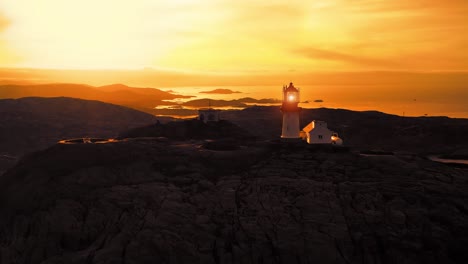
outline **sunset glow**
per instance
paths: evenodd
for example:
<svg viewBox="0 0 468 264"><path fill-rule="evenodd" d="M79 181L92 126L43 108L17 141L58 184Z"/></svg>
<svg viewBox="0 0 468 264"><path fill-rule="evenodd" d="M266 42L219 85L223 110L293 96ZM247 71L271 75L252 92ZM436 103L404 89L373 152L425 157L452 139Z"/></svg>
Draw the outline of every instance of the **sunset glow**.
<svg viewBox="0 0 468 264"><path fill-rule="evenodd" d="M304 107L326 107L359 110L377 110L400 115L445 115L453 117L468 117L468 54L465 50L468 45L468 24L466 20L468 0L415 0L292 0L288 1L266 0L0 0L0 84L75 83L99 86L118 83L136 87L152 87L199 99L234 100L244 97L282 99L279 87L290 82L297 83L301 89L301 101ZM240 92L231 94L202 94L198 92L219 89L229 89Z"/></svg>
<svg viewBox="0 0 468 264"><path fill-rule="evenodd" d="M463 50L468 44L466 16L468 12L468 1L462 0L437 1L433 0L412 1L400 0L391 1L375 0L286 1L270 0L245 1L211 0L169 0L165 1L143 0L39 0L1 0L0 5L0 67L17 67L83 69L139 69L147 67L191 71L234 72L337 70L416 70L421 71L444 70L468 70L468 54Z"/></svg>

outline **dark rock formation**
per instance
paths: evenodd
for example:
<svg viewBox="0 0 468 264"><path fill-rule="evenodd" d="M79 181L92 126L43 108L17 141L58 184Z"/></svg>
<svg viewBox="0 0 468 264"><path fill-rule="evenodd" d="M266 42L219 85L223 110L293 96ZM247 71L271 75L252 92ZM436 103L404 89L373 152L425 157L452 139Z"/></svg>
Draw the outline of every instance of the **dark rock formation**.
<svg viewBox="0 0 468 264"><path fill-rule="evenodd" d="M339 109L316 108L318 109L303 109L301 113L301 129L313 120L321 120L326 121L330 129L337 132L343 138L345 145L363 149L380 149L390 151L408 151L431 154L450 153L459 149L468 149L468 126L468 119L459 119L443 117L404 117L373 111L361 112ZM239 111L226 111L221 114L222 118L232 122L260 137L278 138L281 132L282 115L278 107L252 107Z"/></svg>
<svg viewBox="0 0 468 264"><path fill-rule="evenodd" d="M197 139L218 139L225 138L241 140L253 139L253 137L250 133L229 121L224 120L205 123L199 120L191 119L192 120L175 121L164 124L158 123L142 127L135 128L121 134L120 138L158 137L163 137L180 140Z"/></svg>
<svg viewBox="0 0 468 264"><path fill-rule="evenodd" d="M11 159L7 160L8 165L1 161L6 159L3 155L19 157L26 153L51 146L61 139L80 137L114 137L124 130L156 122L156 118L148 114L124 107L100 102L61 97L57 98L31 98L5 99L0 100L0 171L9 166Z"/></svg>
<svg viewBox="0 0 468 264"><path fill-rule="evenodd" d="M260 143L233 151L212 151L201 148L201 142L191 141L176 142L146 139L136 139L109 144L58 145L25 158L14 168L0 177L0 263L297 263L465 263L468 258L468 170L441 165L412 155L367 157L334 148Z"/></svg>
<svg viewBox="0 0 468 264"><path fill-rule="evenodd" d="M448 159L457 159L468 160L468 147L464 148L458 148L457 150L447 154L442 155L441 158Z"/></svg>

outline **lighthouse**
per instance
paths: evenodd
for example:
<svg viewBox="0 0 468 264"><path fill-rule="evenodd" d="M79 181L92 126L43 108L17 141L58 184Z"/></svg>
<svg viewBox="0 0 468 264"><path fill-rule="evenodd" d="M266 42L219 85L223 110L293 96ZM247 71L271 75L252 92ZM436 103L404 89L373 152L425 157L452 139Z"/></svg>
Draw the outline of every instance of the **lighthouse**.
<svg viewBox="0 0 468 264"><path fill-rule="evenodd" d="M286 139L300 139L300 126L299 117L301 109L298 105L299 101L299 89L295 87L292 82L287 86L283 86L283 99L281 109L283 116L282 133L281 138Z"/></svg>

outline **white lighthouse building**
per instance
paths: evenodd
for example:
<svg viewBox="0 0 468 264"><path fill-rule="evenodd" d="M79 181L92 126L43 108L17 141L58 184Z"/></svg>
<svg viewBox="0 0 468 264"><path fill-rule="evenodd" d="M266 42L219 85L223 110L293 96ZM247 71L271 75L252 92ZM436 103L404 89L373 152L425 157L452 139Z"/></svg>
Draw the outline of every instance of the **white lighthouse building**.
<svg viewBox="0 0 468 264"><path fill-rule="evenodd" d="M281 109L283 116L282 133L281 138L286 139L300 139L300 126L299 117L301 109L298 105L299 101L299 90L294 86L292 82L287 86L283 86L283 99Z"/></svg>

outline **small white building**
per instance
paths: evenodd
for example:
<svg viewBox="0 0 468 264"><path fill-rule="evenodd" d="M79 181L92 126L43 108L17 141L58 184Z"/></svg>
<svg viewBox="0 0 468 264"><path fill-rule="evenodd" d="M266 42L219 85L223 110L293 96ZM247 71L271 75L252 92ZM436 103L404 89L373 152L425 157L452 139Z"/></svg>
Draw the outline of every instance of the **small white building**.
<svg viewBox="0 0 468 264"><path fill-rule="evenodd" d="M218 110L211 108L207 108L203 109L199 109L198 112L198 119L203 122L205 123L210 122L216 122L220 120L220 110Z"/></svg>
<svg viewBox="0 0 468 264"><path fill-rule="evenodd" d="M326 122L322 121L314 120L305 127L303 129L300 133L301 138L306 141L310 144L333 144L342 145L344 141L340 138L339 138L337 133L332 131L328 129Z"/></svg>

